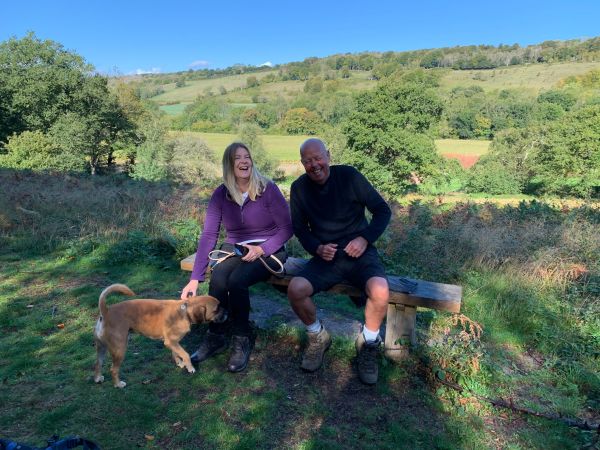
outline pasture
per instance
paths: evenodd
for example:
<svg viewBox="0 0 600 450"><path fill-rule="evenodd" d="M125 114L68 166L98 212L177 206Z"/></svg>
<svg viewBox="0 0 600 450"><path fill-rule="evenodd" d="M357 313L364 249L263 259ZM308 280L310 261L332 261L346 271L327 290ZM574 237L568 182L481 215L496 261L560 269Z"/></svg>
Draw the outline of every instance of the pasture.
<svg viewBox="0 0 600 450"><path fill-rule="evenodd" d="M580 75L591 70L600 68L600 62L571 62L569 63L537 64L502 67L489 70L450 70L440 79L441 87L449 90L456 87L479 86L487 91L507 89L518 89L533 96L539 95L540 91L556 87L559 81L570 76Z"/></svg>
<svg viewBox="0 0 600 450"><path fill-rule="evenodd" d="M556 87L559 81L570 76L580 75L594 69L600 68L600 62L570 62L565 63L523 65L502 67L489 70L466 70L434 69L442 72L439 87L447 92L456 87L479 86L488 91L496 91L504 89L517 89L531 96L537 96L541 91ZM279 96L291 101L303 92L305 81L280 81L268 83L252 88L246 88L246 79L251 75L256 76L259 80L274 70L253 74L237 75L203 80L189 81L185 87L176 88L174 83L162 85L166 92L150 99L161 105L180 103L191 103L199 96L205 95L207 89L211 89L213 95L219 95L219 87L224 86L229 93L220 96L230 103L252 103L252 97L258 95L263 96L271 100ZM378 82L370 79L371 71L351 71L348 79L338 79L339 91L356 92L374 88ZM176 110L169 108L169 114L173 114Z"/></svg>
<svg viewBox="0 0 600 450"><path fill-rule="evenodd" d="M299 146L310 136L304 135L262 135L261 139L265 149L272 158L279 162L287 174L296 174L302 169L299 163ZM458 159L464 167L468 168L474 164L479 157L487 153L490 142L478 140L439 139L434 142L439 153L445 157ZM232 142L237 139L236 135L223 133L185 132L171 132L172 135L190 135L204 140L214 152L219 159L224 149Z"/></svg>
<svg viewBox="0 0 600 450"><path fill-rule="evenodd" d="M123 282L145 298L176 298L188 275L179 270L179 259L194 250L209 192L133 180L121 175L99 177L28 173L2 169L0 175L4 193L0 200L0 428L3 436L38 445L55 432L62 436L77 434L99 443L103 449L151 448L262 449L358 449L366 446L395 450L402 444L416 449L593 448L597 434L567 425L562 418L598 423L600 419L600 370L597 357L600 331L598 211L585 206L570 210L532 201L502 208L491 205L460 204L448 209L416 202L405 206L394 204L393 222L377 244L388 270L409 276L459 284L464 287L463 317L423 310L418 312L418 344L405 364L395 365L382 361L380 380L376 387L361 386L355 374L353 340L336 338L322 369L311 375L298 370L305 334L273 317L268 327L259 331L249 368L238 375L225 372L226 354L206 361L193 376L176 368L162 343L132 334L121 375L129 384L124 390L91 381L95 354L92 338L99 292L110 283ZM317 297L317 304L340 314L362 315L345 297ZM286 306L286 297L266 286L256 286L251 296L268 296ZM500 399L548 418L495 407L484 399ZM182 342L185 349L194 349L206 328L198 327ZM123 300L117 295L109 297L109 304ZM481 336L472 331L481 325Z"/></svg>
<svg viewBox="0 0 600 450"><path fill-rule="evenodd" d="M192 102L200 95L204 95L207 90L211 90L213 94L218 94L221 85L228 91L242 89L246 87L247 79L250 76L254 76L259 80L270 73L276 72L274 71L260 72L199 80L186 81L186 86L178 88L172 83L163 85L165 92L151 99L159 104L164 104L178 102Z"/></svg>

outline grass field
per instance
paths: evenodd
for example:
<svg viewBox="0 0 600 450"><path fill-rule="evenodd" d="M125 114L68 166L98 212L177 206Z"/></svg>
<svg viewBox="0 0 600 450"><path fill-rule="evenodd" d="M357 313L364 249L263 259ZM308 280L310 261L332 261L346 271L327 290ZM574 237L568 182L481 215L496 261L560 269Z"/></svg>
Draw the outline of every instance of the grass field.
<svg viewBox="0 0 600 450"><path fill-rule="evenodd" d="M295 135L291 136L285 135L262 135L261 137L265 150L276 160L282 162L290 162L299 161L299 149L301 144L311 136L304 135ZM171 132L172 135L182 134L195 136L205 141L217 156L221 157L225 148L237 139L237 136L233 134L217 133L185 132Z"/></svg>
<svg viewBox="0 0 600 450"><path fill-rule="evenodd" d="M533 96L543 90L555 87L560 80L572 75L579 75L594 69L600 68L600 62L575 62L571 63L538 64L502 67L490 70L455 70L443 69L444 74L440 81L442 89L447 90L457 87L477 85L488 91L504 89L520 89ZM253 95L261 95L271 99L281 95L289 101L304 91L304 81L283 81L268 83L252 89L245 89L248 75L238 75L205 80L190 81L184 88L175 88L174 84L163 85L166 92L151 99L161 105L174 102L191 103L208 88L212 89L213 94L219 95L219 87L224 86L228 92L223 98L230 103L252 103ZM373 88L378 82L369 79L371 73L367 71L352 71L349 79L338 79L340 91L355 92ZM272 71L253 74L259 79Z"/></svg>
<svg viewBox="0 0 600 450"><path fill-rule="evenodd" d="M227 352L203 362L193 376L175 367L163 343L132 334L121 373L128 386L122 390L91 380L95 354L91 332L98 315L98 294L109 284L121 281L145 298L177 298L189 275L179 270L179 258L194 251L208 193L181 189L166 184L141 182L121 176L76 177L0 170L0 272L0 436L39 446L52 434L84 436L106 449L361 449L365 447L387 449L593 449L598 435L565 425L561 417L600 422L600 368L597 356L600 332L600 240L597 232L598 214L585 208L571 211L534 202L512 208L467 204L445 209L420 203L407 206L394 205L393 221L377 243L388 271L413 277L463 285L462 317L420 309L417 315L417 344L405 364L380 363L380 380L374 388L357 381L352 340L336 338L321 369L308 375L299 369L305 334L273 317L269 328L260 330L248 369L240 374L226 373ZM491 406L484 398L500 399L556 419L551 420ZM205 328L196 326L181 344L190 350L197 347ZM257 286L251 295L267 295L285 305L285 297L271 288ZM318 306L344 310L331 301ZM476 323L484 329L479 337L472 332ZM124 299L117 295L109 297L109 305ZM460 393L441 381L463 387Z"/></svg>
<svg viewBox="0 0 600 450"><path fill-rule="evenodd" d="M159 104L164 104L174 102L193 102L198 95L203 95L206 89L211 89L214 94L218 94L221 85L228 91L246 87L247 77L254 76L259 80L263 77L275 71L266 71L249 74L237 75L222 77L211 79L186 81L186 86L177 89L174 83L163 85L164 93L152 98L152 100Z"/></svg>
<svg viewBox="0 0 600 450"><path fill-rule="evenodd" d="M600 62L575 62L571 63L539 64L512 66L487 70L450 70L441 80L441 87L451 89L455 87L477 85L488 91L518 88L526 91L531 95L536 95L542 90L555 87L560 80L572 75L579 75L594 69L600 69Z"/></svg>
<svg viewBox="0 0 600 450"><path fill-rule="evenodd" d="M183 112L186 107L186 106L190 104L189 102L185 103L181 103L169 105L162 105L158 108L166 113L166 114L174 116L183 113Z"/></svg>
<svg viewBox="0 0 600 450"><path fill-rule="evenodd" d="M467 161L466 167L470 167L481 155L487 153L490 141L473 140L441 139L435 141L436 147L441 155L458 159L462 162ZM262 139L265 149L273 158L281 163L296 163L299 159L299 146L310 136L300 135L289 136L281 135L262 135ZM173 135L178 134L189 134L203 139L215 152L218 157L222 156L222 151L232 142L237 138L234 134L188 132L172 132ZM299 164L291 168L288 172L293 171L294 173L301 168Z"/></svg>

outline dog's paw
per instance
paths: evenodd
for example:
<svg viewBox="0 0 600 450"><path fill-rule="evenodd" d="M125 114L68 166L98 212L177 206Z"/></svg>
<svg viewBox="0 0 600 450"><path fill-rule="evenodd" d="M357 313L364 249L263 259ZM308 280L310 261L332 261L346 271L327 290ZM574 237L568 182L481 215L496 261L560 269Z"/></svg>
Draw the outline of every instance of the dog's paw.
<svg viewBox="0 0 600 450"><path fill-rule="evenodd" d="M195 368L192 366L188 367L186 367L188 372L188 373L192 374L196 372Z"/></svg>
<svg viewBox="0 0 600 450"><path fill-rule="evenodd" d="M119 381L119 383L115 384L115 387L118 388L124 388L126 386L126 382L122 381Z"/></svg>
<svg viewBox="0 0 600 450"><path fill-rule="evenodd" d="M95 383L102 383L104 380L104 376L100 375L100 376L94 378Z"/></svg>

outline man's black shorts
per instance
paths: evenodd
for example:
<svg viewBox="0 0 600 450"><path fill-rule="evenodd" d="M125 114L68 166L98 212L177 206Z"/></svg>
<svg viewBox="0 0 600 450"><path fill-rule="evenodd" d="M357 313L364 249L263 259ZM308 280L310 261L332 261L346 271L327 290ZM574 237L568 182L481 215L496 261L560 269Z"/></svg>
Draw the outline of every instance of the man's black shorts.
<svg viewBox="0 0 600 450"><path fill-rule="evenodd" d="M366 284L369 279L373 277L381 277L387 279L384 268L379 256L376 248L369 244L364 253L358 258L354 258L347 255L342 249L338 249L334 258L332 261L326 261L318 256L312 258L297 276L307 279L313 287L313 293L327 290L336 284L345 281L365 291Z"/></svg>

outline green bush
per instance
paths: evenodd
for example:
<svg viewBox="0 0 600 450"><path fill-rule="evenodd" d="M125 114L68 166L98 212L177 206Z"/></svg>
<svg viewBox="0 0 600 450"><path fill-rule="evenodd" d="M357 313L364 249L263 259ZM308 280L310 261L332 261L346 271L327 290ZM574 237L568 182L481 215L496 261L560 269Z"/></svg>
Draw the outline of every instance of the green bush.
<svg viewBox="0 0 600 450"><path fill-rule="evenodd" d="M522 192L523 184L518 178L516 174L507 169L501 162L495 160L486 164L476 165L469 171L469 175L465 187L465 191L471 193L486 193L494 195L507 194L517 194Z"/></svg>
<svg viewBox="0 0 600 450"><path fill-rule="evenodd" d="M0 166L18 169L28 169L36 171L48 170L82 172L86 170L87 163L82 153L68 150L64 151L54 138L39 131L26 131L18 135L14 135L10 137L6 146L6 155L0 155Z"/></svg>
<svg viewBox="0 0 600 450"><path fill-rule="evenodd" d="M214 186L221 174L221 169L213 152L203 140L189 136L185 136L174 139L167 144L170 148L169 152L170 158L167 163L167 167L170 179L180 182L193 184L202 187L209 187Z"/></svg>

